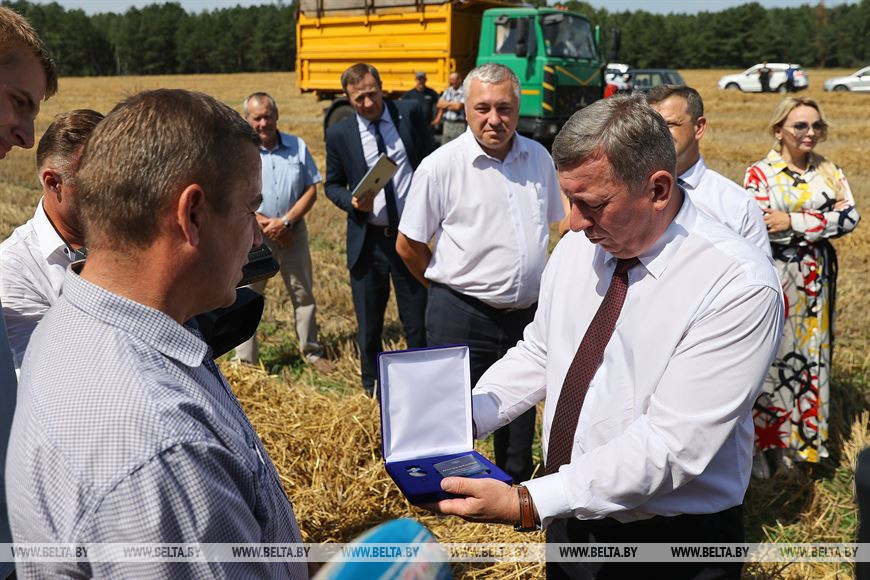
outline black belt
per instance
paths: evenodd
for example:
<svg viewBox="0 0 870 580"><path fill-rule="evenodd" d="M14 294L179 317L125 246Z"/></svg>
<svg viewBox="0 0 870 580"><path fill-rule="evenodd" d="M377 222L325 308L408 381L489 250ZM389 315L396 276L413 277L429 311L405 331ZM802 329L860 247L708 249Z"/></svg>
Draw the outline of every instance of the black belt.
<svg viewBox="0 0 870 580"><path fill-rule="evenodd" d="M388 226L383 226L371 224L367 224L368 232L381 235L385 237L394 237L397 233L395 228L392 228Z"/></svg>
<svg viewBox="0 0 870 580"><path fill-rule="evenodd" d="M525 311L529 309L537 310L537 302L529 306L520 308L510 307L499 308L486 303L474 297L470 296L441 283L430 281L430 287L446 290L449 293L480 311L493 315L503 315L515 312Z"/></svg>

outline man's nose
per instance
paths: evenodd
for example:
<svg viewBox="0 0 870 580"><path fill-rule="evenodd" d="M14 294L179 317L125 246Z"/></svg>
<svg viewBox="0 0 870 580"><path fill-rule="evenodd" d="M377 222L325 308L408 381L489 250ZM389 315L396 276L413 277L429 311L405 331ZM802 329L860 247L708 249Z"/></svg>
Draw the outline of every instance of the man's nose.
<svg viewBox="0 0 870 580"><path fill-rule="evenodd" d="M572 232L580 232L590 227L593 222L578 209L576 205L572 205L569 221L569 226Z"/></svg>
<svg viewBox="0 0 870 580"><path fill-rule="evenodd" d="M30 121L26 121L17 125L13 131L14 142L13 144L25 149L33 148L34 144L34 125L32 120Z"/></svg>

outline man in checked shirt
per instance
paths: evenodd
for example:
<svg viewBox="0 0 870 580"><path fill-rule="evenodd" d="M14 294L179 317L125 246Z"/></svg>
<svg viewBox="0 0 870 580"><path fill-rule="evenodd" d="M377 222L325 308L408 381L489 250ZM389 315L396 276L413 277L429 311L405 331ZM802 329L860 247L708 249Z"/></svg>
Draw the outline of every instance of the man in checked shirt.
<svg viewBox="0 0 870 580"><path fill-rule="evenodd" d="M262 242L254 212L262 201L257 135L235 111L205 95L176 89L142 92L121 102L95 130L83 152L77 177L81 215L87 234L89 256L80 274L68 269L61 296L33 334L21 370L18 402L10 441L8 498L14 542L98 544L103 543L291 543L302 542L291 504L282 489L275 468L198 331L184 323L199 314L232 304L249 250ZM244 577L307 578L305 562L103 562L94 560L18 563L19 577Z"/></svg>

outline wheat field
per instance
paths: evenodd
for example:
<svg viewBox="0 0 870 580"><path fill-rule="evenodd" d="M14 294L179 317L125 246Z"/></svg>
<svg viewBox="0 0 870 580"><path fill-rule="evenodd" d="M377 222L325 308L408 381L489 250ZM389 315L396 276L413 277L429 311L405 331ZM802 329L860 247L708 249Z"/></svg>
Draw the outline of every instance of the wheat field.
<svg viewBox="0 0 870 580"><path fill-rule="evenodd" d="M299 357L290 301L280 282L272 281L267 290L267 306L259 329L262 368L241 367L225 360L220 363L271 454L293 505L306 541L348 541L363 530L393 517L418 517L444 542L483 542L542 541L542 534L519 535L506 526L469 524L455 518L439 519L407 504L381 466L377 405L361 393L354 342L356 328L344 255L345 216L321 193L308 219L321 338L337 368L330 376L317 376ZM750 484L745 508L748 541L819 542L853 541L857 527L857 512L854 502L854 460L859 450L870 444L870 429L865 411L870 390L870 322L864 297L870 293L870 281L865 273L870 265L870 228L865 223L849 236L835 241L840 263L831 417L831 458L817 467L803 467L787 477ZM43 105L37 121L37 140L55 114L75 108L92 108L105 113L124 96L149 88L182 88L206 92L241 110L242 99L253 91L267 91L276 98L280 110L279 129L302 136L325 173L325 153L322 135L322 112L326 104L296 90L294 73L92 78L62 78L58 94ZM718 91L715 81L728 71L690 70L680 72L703 95L709 127L701 146L708 166L739 182L747 165L765 156L772 142L763 128L780 96ZM824 79L852 72L840 70L811 70L809 95L820 101L831 126L830 137L818 150L843 167L861 210L870 206L870 94L824 93L821 88ZM35 176L34 152L15 149L0 165L0 240L29 218L41 194ZM847 578L853 573L847 565L794 563L746 566L746 578ZM478 564L454 564L456 577L531 577L543 574L543 565L514 563ZM403 347L395 304L391 299L385 333L385 348Z"/></svg>

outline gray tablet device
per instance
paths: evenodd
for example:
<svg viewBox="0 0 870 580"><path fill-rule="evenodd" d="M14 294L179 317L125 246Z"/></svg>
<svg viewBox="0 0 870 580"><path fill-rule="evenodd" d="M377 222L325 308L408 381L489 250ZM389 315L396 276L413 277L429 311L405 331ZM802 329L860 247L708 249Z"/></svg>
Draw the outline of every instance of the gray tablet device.
<svg viewBox="0 0 870 580"><path fill-rule="evenodd" d="M379 156L375 163L368 171L353 191L352 195L358 198L368 191L375 191L376 193L383 189L387 182L390 180L397 170L398 166L384 153Z"/></svg>

